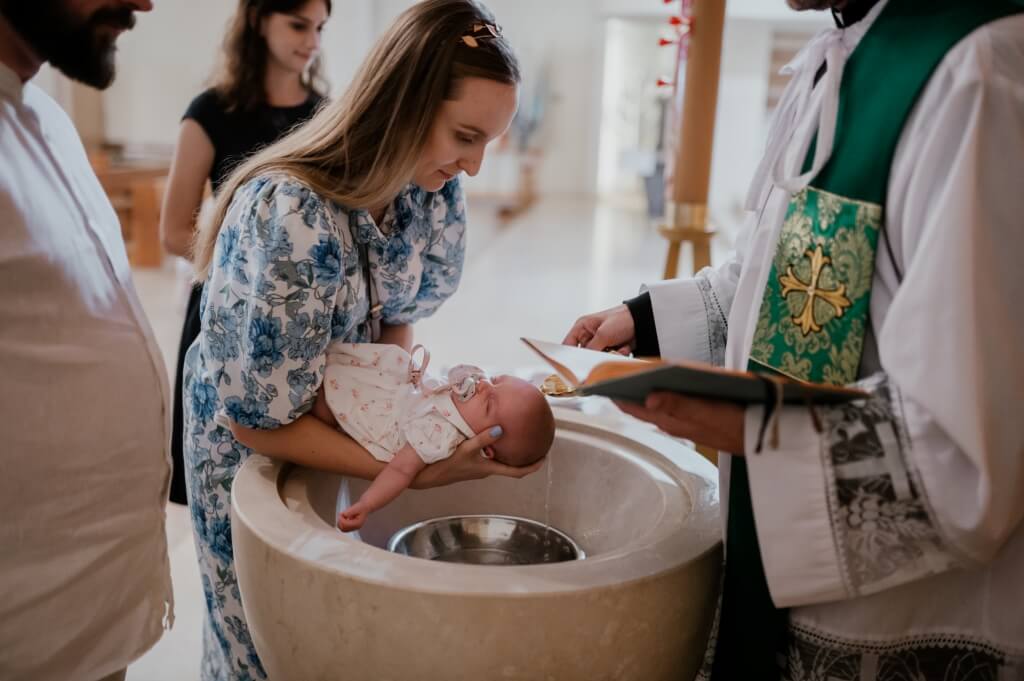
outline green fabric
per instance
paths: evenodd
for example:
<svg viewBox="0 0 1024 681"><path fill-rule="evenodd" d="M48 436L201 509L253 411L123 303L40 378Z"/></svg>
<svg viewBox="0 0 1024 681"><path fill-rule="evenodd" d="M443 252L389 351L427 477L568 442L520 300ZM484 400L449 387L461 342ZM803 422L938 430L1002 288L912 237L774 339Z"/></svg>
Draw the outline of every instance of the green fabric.
<svg viewBox="0 0 1024 681"><path fill-rule="evenodd" d="M861 357L869 309L871 283L881 220L881 208L875 204L850 200L818 189L805 189L793 197L786 215L763 299L751 350L751 371L771 370L799 380L841 385L853 382L856 378Z"/></svg>
<svg viewBox="0 0 1024 681"><path fill-rule="evenodd" d="M834 147L830 160L811 184L815 187L848 198L885 205L890 169L904 123L935 69L952 47L975 29L989 22L1024 11L1024 0L891 0L846 63L841 87Z"/></svg>
<svg viewBox="0 0 1024 681"><path fill-rule="evenodd" d="M980 25L1024 10L1024 0L890 0L846 63L841 87L834 147L829 161L807 189L793 198L769 277L752 349L750 371L776 371L815 381L847 384L855 379L866 331L876 248L883 223L890 167L905 122L936 67L953 46ZM779 679L778 655L785 652L787 612L774 607L769 594L756 533L745 461L739 456L731 461L723 596L712 676L715 681ZM819 291L836 291L842 285L850 306L834 305L807 293L816 256ZM817 331L807 326L807 313L811 316Z"/></svg>

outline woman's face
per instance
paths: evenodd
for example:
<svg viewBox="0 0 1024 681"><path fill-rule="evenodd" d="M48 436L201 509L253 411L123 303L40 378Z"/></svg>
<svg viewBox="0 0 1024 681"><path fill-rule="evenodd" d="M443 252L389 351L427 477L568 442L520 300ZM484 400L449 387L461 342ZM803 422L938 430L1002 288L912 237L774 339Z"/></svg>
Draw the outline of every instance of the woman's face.
<svg viewBox="0 0 1024 681"><path fill-rule="evenodd" d="M479 172L487 144L505 132L513 119L518 106L518 86L476 77L462 78L455 90L456 97L442 103L416 168L412 182L427 191L439 191L449 179L461 172L473 177Z"/></svg>
<svg viewBox="0 0 1024 681"><path fill-rule="evenodd" d="M321 31L329 16L326 3L321 0L311 0L291 13L273 13L264 17L262 25L262 33L268 48L268 60L287 71L301 74L317 56L320 50Z"/></svg>

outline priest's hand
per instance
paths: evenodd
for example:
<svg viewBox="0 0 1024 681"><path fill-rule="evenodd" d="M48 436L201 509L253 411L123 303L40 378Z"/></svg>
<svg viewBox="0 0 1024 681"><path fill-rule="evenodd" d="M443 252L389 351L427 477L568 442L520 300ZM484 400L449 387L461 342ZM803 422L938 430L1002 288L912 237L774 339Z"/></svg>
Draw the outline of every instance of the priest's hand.
<svg viewBox="0 0 1024 681"><path fill-rule="evenodd" d="M635 417L653 424L671 435L692 440L698 444L736 455L744 454L744 438L745 408L732 402L690 397L671 392L655 392L648 396L643 406L632 403L616 401L616 405L625 412Z"/></svg>
<svg viewBox="0 0 1024 681"><path fill-rule="evenodd" d="M562 343L567 345L578 346L600 351L611 349L627 355L635 345L635 330L633 318L627 306L623 304L606 310L581 317L574 324Z"/></svg>

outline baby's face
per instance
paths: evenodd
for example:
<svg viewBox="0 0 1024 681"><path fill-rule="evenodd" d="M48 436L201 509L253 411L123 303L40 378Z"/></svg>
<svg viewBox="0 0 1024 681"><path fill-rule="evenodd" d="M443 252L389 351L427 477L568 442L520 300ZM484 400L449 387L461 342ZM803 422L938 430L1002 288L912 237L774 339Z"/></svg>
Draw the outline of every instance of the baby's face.
<svg viewBox="0 0 1024 681"><path fill-rule="evenodd" d="M492 378L484 378L477 382L475 395L465 403L455 402L462 416L475 433L480 433L495 425L500 425L507 434L528 426L527 412L523 407L536 397L537 388L526 381L509 375L500 375Z"/></svg>

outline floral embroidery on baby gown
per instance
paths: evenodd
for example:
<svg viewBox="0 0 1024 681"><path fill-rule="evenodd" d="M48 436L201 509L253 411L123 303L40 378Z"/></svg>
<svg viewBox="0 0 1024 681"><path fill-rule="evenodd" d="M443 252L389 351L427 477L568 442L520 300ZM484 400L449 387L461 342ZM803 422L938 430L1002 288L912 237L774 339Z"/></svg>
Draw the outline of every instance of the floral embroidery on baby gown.
<svg viewBox="0 0 1024 681"><path fill-rule="evenodd" d="M329 347L325 382L329 386L325 393L327 403L345 431L380 461L390 461L396 452L407 444L411 444L425 462L432 463L447 457L469 434L469 427L457 413L447 392L425 394L418 389L410 371L415 362L406 351L398 346L390 346L380 352L380 359L389 368L382 373L372 367L376 344L334 343ZM338 391L330 387L335 383L346 388Z"/></svg>
<svg viewBox="0 0 1024 681"><path fill-rule="evenodd" d="M467 439L468 435L464 433L447 417L443 416L437 404L444 397L436 396L430 399L430 407L426 412L408 421L404 427L404 435L408 442L413 445L420 457L427 463L433 463L449 457L461 443Z"/></svg>
<svg viewBox="0 0 1024 681"><path fill-rule="evenodd" d="M365 211L350 210L323 199L304 185L283 176L261 176L246 183L236 193L221 228L201 305L202 333L186 357L184 397L186 403L184 447L190 494L190 505L207 611L201 680L266 678L246 627L233 566L230 518L230 489L236 470L251 452L213 420L219 411L232 421L249 428L272 429L289 423L308 412L323 378L326 348L331 341L367 342L370 338L366 321L369 305L360 246L364 244L386 323L407 324L430 315L457 289L464 258L465 215L460 184L454 179L435 194L411 186L401 192L388 213L390 228L382 232Z"/></svg>

